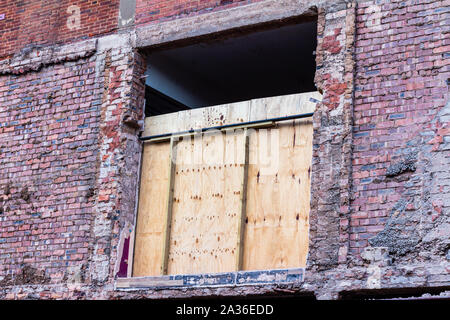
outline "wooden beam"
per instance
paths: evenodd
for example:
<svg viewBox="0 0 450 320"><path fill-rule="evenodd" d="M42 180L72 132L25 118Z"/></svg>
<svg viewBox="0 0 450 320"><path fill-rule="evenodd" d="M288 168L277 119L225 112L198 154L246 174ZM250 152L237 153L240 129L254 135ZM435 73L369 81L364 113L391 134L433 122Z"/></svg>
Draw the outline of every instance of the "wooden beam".
<svg viewBox="0 0 450 320"><path fill-rule="evenodd" d="M178 140L182 139L185 137L203 134L203 132L195 131L192 132L180 134L173 134L166 136L158 137L147 140L143 140L143 143L157 143L166 142L170 140L172 139L170 138L175 138Z"/></svg>
<svg viewBox="0 0 450 320"><path fill-rule="evenodd" d="M241 203L240 214L240 218L238 221L238 230L236 251L236 271L242 270L243 264L244 240L245 225L246 215L247 191L248 172L249 160L249 135L248 130L246 127L244 130L244 162L242 179L241 188L240 199Z"/></svg>
<svg viewBox="0 0 450 320"><path fill-rule="evenodd" d="M169 165L168 192L167 202L166 209L166 224L164 229L162 255L161 274L165 276L168 272L169 255L170 243L170 237L172 221L173 198L174 188L174 181L176 165L176 159L177 153L175 149L176 143L174 140L174 137L171 137L170 142L170 146L169 153L170 151L169 161L170 161Z"/></svg>
<svg viewBox="0 0 450 320"><path fill-rule="evenodd" d="M200 134L204 135L213 134L217 134L217 130L223 131L236 130L251 128L258 129L264 128L268 128L272 127L276 125L276 121L266 121L268 122L256 123L252 123L221 128L213 128L210 130L215 129L214 131L209 131L202 132L201 129L190 132L174 133L170 135L159 137L152 138L147 140L143 140L144 143L156 143L165 142L169 141L172 137L181 138L194 135ZM209 128L204 128L207 129Z"/></svg>

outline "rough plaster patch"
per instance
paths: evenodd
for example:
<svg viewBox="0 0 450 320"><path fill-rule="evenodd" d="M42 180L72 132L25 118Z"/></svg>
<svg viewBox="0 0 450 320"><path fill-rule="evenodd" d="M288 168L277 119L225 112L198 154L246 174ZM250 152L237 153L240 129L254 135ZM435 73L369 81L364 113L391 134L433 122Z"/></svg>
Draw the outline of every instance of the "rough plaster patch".
<svg viewBox="0 0 450 320"><path fill-rule="evenodd" d="M442 148L443 142L437 148L429 143L432 138L435 143L440 140L435 138L442 131L445 135L447 123L443 122L442 116L449 113L450 103L448 102L441 109L435 118L430 121L431 130L421 133L405 144L409 147L401 151L405 156L402 160L388 167L385 175L389 178L400 179L407 179L404 185L405 189L401 194L402 198L397 202L391 211L390 216L383 231L368 241L372 246L388 246L390 252L398 257L405 255L404 259L410 262L412 257L417 256L423 259L430 259L434 256L439 257L445 256L450 247L450 227L448 220L450 201L449 174L447 169L450 164L450 158L447 151ZM414 172L414 174L402 177L398 176L406 172Z"/></svg>
<svg viewBox="0 0 450 320"><path fill-rule="evenodd" d="M85 277L86 265L82 264L78 264L78 265L68 267L64 279L68 284L83 283L85 279Z"/></svg>
<svg viewBox="0 0 450 320"><path fill-rule="evenodd" d="M366 16L365 20L367 21L367 25L371 27L371 29L375 31L379 31L383 30L383 25L381 24L382 12L381 14L382 9L380 5L376 5L374 4L369 6L366 10Z"/></svg>
<svg viewBox="0 0 450 320"><path fill-rule="evenodd" d="M29 265L24 265L18 274L9 274L4 277L0 282L0 287L5 286L9 286L13 285L16 286L20 285L39 284L46 284L50 282L50 277L46 276L45 270L39 270Z"/></svg>
<svg viewBox="0 0 450 320"><path fill-rule="evenodd" d="M361 254L361 257L365 260L372 264L378 264L383 261L385 261L388 257L388 248L386 247L366 247Z"/></svg>
<svg viewBox="0 0 450 320"><path fill-rule="evenodd" d="M136 5L136 0L120 0L119 15L119 26L121 27L129 25L133 23L134 22Z"/></svg>
<svg viewBox="0 0 450 320"><path fill-rule="evenodd" d="M103 52L111 49L126 48L130 48L132 47L131 38L129 34L127 33L123 33L119 34L115 34L102 37L98 39L97 49L99 52Z"/></svg>
<svg viewBox="0 0 450 320"><path fill-rule="evenodd" d="M344 110L345 95L341 95L339 98L339 103L338 107L330 111L330 117L335 117L343 114Z"/></svg>
<svg viewBox="0 0 450 320"><path fill-rule="evenodd" d="M366 282L367 288L372 289L376 289L381 288L381 268L378 266L369 266L367 269L368 276Z"/></svg>
<svg viewBox="0 0 450 320"><path fill-rule="evenodd" d="M412 172L416 171L416 167L417 155L416 153L410 153L405 156L404 160L403 160L388 167L386 171L386 176L389 177L393 177L401 174L405 172Z"/></svg>
<svg viewBox="0 0 450 320"><path fill-rule="evenodd" d="M388 247L367 247L361 254L361 256L364 260L369 262L369 266L367 267L366 271L368 275L366 282L366 286L370 289L374 289L381 288L381 281L382 271L381 267L383 267L389 259L388 254Z"/></svg>
<svg viewBox="0 0 450 320"><path fill-rule="evenodd" d="M67 17L66 25L69 30L77 30L81 28L81 20L80 7L75 5L70 5L67 9L66 13L69 14L68 19Z"/></svg>
<svg viewBox="0 0 450 320"><path fill-rule="evenodd" d="M431 242L437 240L442 240L445 242L450 243L450 223L448 222L444 222L429 232L425 234L425 235L422 239L423 242Z"/></svg>
<svg viewBox="0 0 450 320"><path fill-rule="evenodd" d="M412 223L416 224L418 223L412 220L412 216L416 213L414 212L405 210L408 203L405 199L400 199L393 208L388 221L386 222L384 230L379 233L374 237L368 240L371 245L375 247L388 247L391 254L392 253L401 256L413 250L420 240L417 230L410 228L406 228Z"/></svg>

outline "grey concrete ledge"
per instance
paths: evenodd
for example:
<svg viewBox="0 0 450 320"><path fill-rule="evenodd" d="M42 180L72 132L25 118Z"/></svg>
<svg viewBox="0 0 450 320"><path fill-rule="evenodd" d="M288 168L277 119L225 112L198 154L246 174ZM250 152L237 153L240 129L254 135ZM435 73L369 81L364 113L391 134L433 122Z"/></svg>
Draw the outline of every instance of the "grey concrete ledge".
<svg viewBox="0 0 450 320"><path fill-rule="evenodd" d="M134 45L134 30L131 31L97 37L85 40L59 45L49 45L45 46L35 45L30 45L17 52L12 58L6 59L0 61L0 75L7 75L14 74L18 75L33 71L37 71L46 66L88 58L98 53L101 53L111 49L118 49L131 50Z"/></svg>
<svg viewBox="0 0 450 320"><path fill-rule="evenodd" d="M303 283L305 268L296 268L294 269L266 270L258 271L243 271L223 273L190 275L176 275L145 277L121 278L116 279L115 286L115 290L136 290L146 288L150 289L155 288L202 288L224 286L258 285L267 284L299 284Z"/></svg>
<svg viewBox="0 0 450 320"><path fill-rule="evenodd" d="M21 74L30 71L39 71L43 66L70 61L74 61L91 56L97 51L97 39L91 39L63 45L35 46L31 45L18 52L11 58L0 61L0 75L15 74Z"/></svg>
<svg viewBox="0 0 450 320"><path fill-rule="evenodd" d="M268 0L235 7L225 10L195 15L163 22L156 22L146 25L136 27L136 47L141 49L169 43L175 41L204 36L229 30L272 22L297 17L312 17L317 15L317 11L314 7L323 3L325 1L315 0Z"/></svg>

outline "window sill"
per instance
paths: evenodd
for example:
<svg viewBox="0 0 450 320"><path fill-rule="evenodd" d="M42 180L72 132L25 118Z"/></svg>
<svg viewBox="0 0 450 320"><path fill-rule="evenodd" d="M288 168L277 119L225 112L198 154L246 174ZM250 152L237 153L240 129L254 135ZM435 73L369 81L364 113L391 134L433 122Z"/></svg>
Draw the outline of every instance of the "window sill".
<svg viewBox="0 0 450 320"><path fill-rule="evenodd" d="M116 278L115 287L116 290L131 290L146 288L182 288L232 286L251 285L276 284L298 284L303 282L304 274L304 268L296 268L294 269L266 270L260 271L243 271L223 273L190 275L178 275L156 276L143 277L121 278Z"/></svg>

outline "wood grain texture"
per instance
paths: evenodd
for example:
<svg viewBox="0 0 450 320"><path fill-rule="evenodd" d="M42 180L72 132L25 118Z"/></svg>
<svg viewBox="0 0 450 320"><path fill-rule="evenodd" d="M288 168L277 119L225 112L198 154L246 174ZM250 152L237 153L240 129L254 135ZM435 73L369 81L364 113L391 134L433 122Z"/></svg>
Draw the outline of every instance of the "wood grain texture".
<svg viewBox="0 0 450 320"><path fill-rule="evenodd" d="M247 220L244 244L244 257L243 270L275 269L297 267L305 267L308 247L308 240L310 193L310 169L312 157L312 122L308 120L292 120L277 124L279 128L267 130L263 129L253 131L250 136L250 146L247 203Z"/></svg>
<svg viewBox="0 0 450 320"><path fill-rule="evenodd" d="M310 119L279 122L257 129L250 127L227 131L181 137L174 145L175 166L170 167L170 142L147 143L144 149L134 257L133 276L148 276L164 274L189 274L227 272L239 270L260 270L305 267L308 247L310 191L310 169L312 157L312 123ZM147 118L144 135L153 135L292 115L312 112L321 96L318 92L259 99L231 104L190 110ZM173 178L171 188L170 171Z"/></svg>
<svg viewBox="0 0 450 320"><path fill-rule="evenodd" d="M244 129L242 146L244 154L244 163L241 179L240 208L239 213L237 233L236 258L236 270L242 270L243 265L244 249L245 223L246 218L247 202L248 171L249 161L249 134L248 129Z"/></svg>
<svg viewBox="0 0 450 320"><path fill-rule="evenodd" d="M184 139L179 142L177 148L177 167L175 175L172 229L169 258L169 274L210 273L236 271L236 248L240 211L240 195L243 171L243 150L236 150L236 146L243 146L243 137L241 133L227 134L220 133L209 135L198 141Z"/></svg>
<svg viewBox="0 0 450 320"><path fill-rule="evenodd" d="M169 157L170 143L147 144L144 145L143 154L138 213L134 251L133 276L140 276L161 275L161 269L162 257L164 238L164 234L167 200L167 195L169 172Z"/></svg>
<svg viewBox="0 0 450 320"><path fill-rule="evenodd" d="M177 141L172 137L169 143L169 175L167 185L167 194L166 199L167 199L165 211L165 225L163 231L163 239L162 258L161 273L164 275L168 273L169 249L170 245L171 231L171 227L173 207L173 201L174 185L177 155L176 148Z"/></svg>
<svg viewBox="0 0 450 320"><path fill-rule="evenodd" d="M149 117L145 119L145 129L142 136L147 136L184 131L194 129L206 128L215 126L267 119L272 118L314 112L316 105L315 100L321 100L321 96L319 92L304 93L264 98L228 104L195 109Z"/></svg>
<svg viewBox="0 0 450 320"><path fill-rule="evenodd" d="M145 129L143 133L144 136L155 135L167 133L179 132L188 130L205 128L229 124L239 123L248 121L250 109L251 101L245 101L234 103L202 108L188 110L175 113L164 114L159 116L149 117L145 119Z"/></svg>

